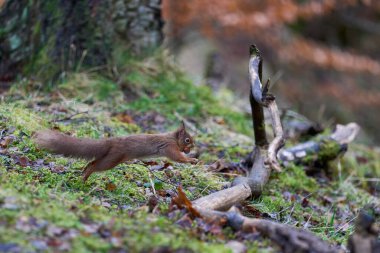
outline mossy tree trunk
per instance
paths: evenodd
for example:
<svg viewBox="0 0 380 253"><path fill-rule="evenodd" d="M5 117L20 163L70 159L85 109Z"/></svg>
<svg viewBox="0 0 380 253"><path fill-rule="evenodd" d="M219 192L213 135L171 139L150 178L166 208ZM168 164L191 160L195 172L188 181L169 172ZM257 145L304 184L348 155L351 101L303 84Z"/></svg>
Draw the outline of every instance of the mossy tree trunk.
<svg viewBox="0 0 380 253"><path fill-rule="evenodd" d="M160 44L163 38L162 31L163 23L161 17L161 0L29 0L7 0L0 8L0 71L0 81L11 81L20 74L30 74L52 80L56 79L67 71L74 71L84 67L109 66L112 62L115 49L121 46L128 47L130 53L139 54Z"/></svg>

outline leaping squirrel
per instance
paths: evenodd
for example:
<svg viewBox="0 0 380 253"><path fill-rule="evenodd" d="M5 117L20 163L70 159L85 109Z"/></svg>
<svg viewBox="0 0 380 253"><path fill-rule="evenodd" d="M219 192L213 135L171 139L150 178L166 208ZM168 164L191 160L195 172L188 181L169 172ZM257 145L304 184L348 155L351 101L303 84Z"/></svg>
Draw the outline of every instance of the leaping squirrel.
<svg viewBox="0 0 380 253"><path fill-rule="evenodd" d="M187 131L183 122L177 131L159 134L144 134L132 135L124 137L107 138L101 139L77 138L66 135L56 131L48 130L38 131L34 136L34 140L40 148L44 148L54 153L74 157L83 158L92 161L83 169L83 181L86 181L92 173L104 171L111 169L123 162L134 159L138 159L150 157L166 157L174 161L184 163L197 163L197 159L187 157L181 152L188 153L194 147L194 143L193 139Z"/></svg>

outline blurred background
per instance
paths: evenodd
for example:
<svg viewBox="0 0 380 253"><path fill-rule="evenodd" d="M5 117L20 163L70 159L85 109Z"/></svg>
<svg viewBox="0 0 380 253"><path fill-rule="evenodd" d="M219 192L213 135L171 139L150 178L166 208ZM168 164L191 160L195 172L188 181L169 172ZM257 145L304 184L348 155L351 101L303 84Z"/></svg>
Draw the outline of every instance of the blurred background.
<svg viewBox="0 0 380 253"><path fill-rule="evenodd" d="M380 88L379 84L380 68L380 1L328 0L324 1L268 0L235 0L185 1L165 0L163 4L163 11L166 22L166 31L169 45L174 49L180 63L196 82L204 82L205 78L212 86L225 85L245 97L249 89L247 70L248 45L255 43L260 49L264 58L264 80L269 77L274 85L274 91L282 107L295 110L317 121L345 123L351 121L357 121L371 137L365 140L380 142L378 127L380 123Z"/></svg>
<svg viewBox="0 0 380 253"><path fill-rule="evenodd" d="M125 85L119 77L123 70L118 68L128 55L142 55L163 44L173 54L183 69L196 84L209 84L215 90L230 88L248 103L247 94L249 87L247 71L248 48L253 42L261 49L264 60L264 80L270 78L275 93L282 108L295 110L316 121L331 123L345 123L356 120L364 129L366 134L362 140L373 143L380 143L378 127L380 123L380 85L378 79L380 75L380 1L362 0L327 0L323 1L283 0L210 0L206 1L146 0L64 0L22 0L12 1L0 0L0 90L9 88L13 82L28 76L28 80L39 80L45 85L50 85L64 78L68 72L82 70L100 71L121 85Z"/></svg>

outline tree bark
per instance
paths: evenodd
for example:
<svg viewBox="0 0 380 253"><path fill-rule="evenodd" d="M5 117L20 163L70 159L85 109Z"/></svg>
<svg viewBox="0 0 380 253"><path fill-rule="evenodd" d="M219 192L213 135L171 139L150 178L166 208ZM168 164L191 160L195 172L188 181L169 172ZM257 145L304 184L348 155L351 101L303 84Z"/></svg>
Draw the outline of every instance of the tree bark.
<svg viewBox="0 0 380 253"><path fill-rule="evenodd" d="M0 22L2 26L0 30L0 81L12 80L20 73L53 78L67 71L76 71L83 67L106 66L113 62L113 56L116 49L129 46L131 54L140 54L147 50L158 46L163 41L161 10L161 0L51 0L47 1L39 0L20 0L16 1L8 0L0 8Z"/></svg>

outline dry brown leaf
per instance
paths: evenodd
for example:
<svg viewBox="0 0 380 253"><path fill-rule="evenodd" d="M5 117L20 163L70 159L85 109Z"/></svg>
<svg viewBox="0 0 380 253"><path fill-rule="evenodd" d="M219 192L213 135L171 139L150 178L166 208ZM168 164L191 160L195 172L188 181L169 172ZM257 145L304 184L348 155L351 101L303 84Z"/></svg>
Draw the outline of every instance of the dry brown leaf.
<svg viewBox="0 0 380 253"><path fill-rule="evenodd" d="M51 168L51 171L55 173L61 173L65 171L65 167L61 165L57 165L59 166L55 166Z"/></svg>
<svg viewBox="0 0 380 253"><path fill-rule="evenodd" d="M193 207L191 202L183 191L181 186L178 186L177 191L178 192L177 196L173 197L173 202L180 208L185 208L191 213L193 217L201 217L200 213Z"/></svg>
<svg viewBox="0 0 380 253"><path fill-rule="evenodd" d="M5 148L10 144L13 139L13 138L7 136L7 137L4 138L0 143L0 147Z"/></svg>
<svg viewBox="0 0 380 253"><path fill-rule="evenodd" d="M134 123L134 122L133 118L129 115L125 113L120 113L116 115L116 118L120 121L124 123L128 123L129 124Z"/></svg>
<svg viewBox="0 0 380 253"><path fill-rule="evenodd" d="M115 191L117 187L116 186L113 182L108 182L106 185L106 190L111 191Z"/></svg>
<svg viewBox="0 0 380 253"><path fill-rule="evenodd" d="M23 156L19 158L18 161L21 167L25 167L29 165L29 159L27 157Z"/></svg>

